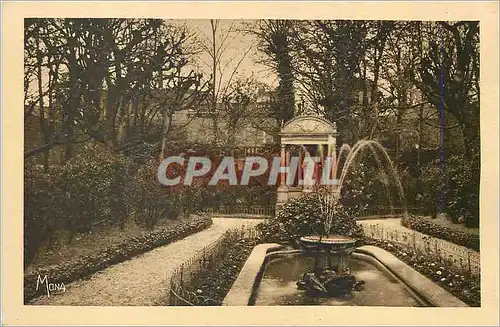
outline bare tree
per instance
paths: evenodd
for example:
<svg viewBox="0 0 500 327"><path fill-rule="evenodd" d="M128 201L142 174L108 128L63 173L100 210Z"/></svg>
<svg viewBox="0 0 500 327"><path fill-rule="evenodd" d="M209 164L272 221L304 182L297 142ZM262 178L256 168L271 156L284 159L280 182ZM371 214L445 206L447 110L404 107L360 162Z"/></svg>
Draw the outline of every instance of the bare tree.
<svg viewBox="0 0 500 327"><path fill-rule="evenodd" d="M442 110L452 115L456 119L464 140L465 148L465 154L468 159L473 160L479 165L479 131L480 95L479 72L479 22L460 21L455 23L441 22L426 25L427 29L426 42L428 46L424 48L416 83L429 102L433 104L438 111Z"/></svg>
<svg viewBox="0 0 500 327"><path fill-rule="evenodd" d="M227 52L232 43L238 36L242 35L242 31L233 22L228 28L222 28L220 20L210 19L210 36L200 34L199 42L199 46L203 54L209 57L209 62L201 60L202 63L210 73L210 96L208 100L208 113L212 120L213 144L217 146L220 141L220 130L218 123L220 112L220 106L233 81L237 74L243 61L245 60L252 49L251 45L244 50L240 56L226 59Z"/></svg>
<svg viewBox="0 0 500 327"><path fill-rule="evenodd" d="M341 143L357 137L348 134L353 129L352 119L353 115L351 111L356 99L354 92L359 87L361 62L365 55L367 28L366 23L362 21L304 21L296 25L293 40L293 45L296 56L296 63L293 67L297 78L298 91L304 98L306 106L314 112L324 114L327 119L337 122L339 127Z"/></svg>
<svg viewBox="0 0 500 327"><path fill-rule="evenodd" d="M160 157L162 161L167 149L168 137L171 130L172 118L173 114L178 111L200 107L201 104L206 101L208 93L207 90L209 83L208 81L202 82L202 75L191 72L186 76L177 76L177 78L171 80L171 85L164 90L163 94L156 98L157 102L156 105L162 108L163 123L162 142Z"/></svg>
<svg viewBox="0 0 500 327"><path fill-rule="evenodd" d="M31 19L25 25L25 117L37 116L44 139L41 145L28 149L25 153L25 159L41 153L48 153L56 146L65 146L63 162L72 157L73 144L93 139L106 144L111 151L119 151L125 146L129 129L139 125L143 132L159 115L163 115L163 108L146 106L153 97L154 91L170 85L178 90L187 88L177 86L189 79L192 86L198 83L202 76L183 73L190 54L186 49L185 44L189 36L184 28L171 26L161 20L141 19Z"/></svg>
<svg viewBox="0 0 500 327"><path fill-rule="evenodd" d="M265 86L255 80L253 76L247 78L239 77L235 79L228 88L222 99L222 113L224 117L222 121L224 127L221 131L221 140L224 146L233 150L236 146L236 135L242 128L253 127L253 122L260 114L258 103L260 96L265 96Z"/></svg>

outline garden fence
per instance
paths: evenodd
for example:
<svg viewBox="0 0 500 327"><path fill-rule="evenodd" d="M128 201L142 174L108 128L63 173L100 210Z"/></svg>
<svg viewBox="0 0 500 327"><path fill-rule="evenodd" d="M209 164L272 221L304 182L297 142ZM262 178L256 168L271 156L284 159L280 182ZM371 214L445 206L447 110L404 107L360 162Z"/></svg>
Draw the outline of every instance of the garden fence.
<svg viewBox="0 0 500 327"><path fill-rule="evenodd" d="M383 226L380 224L362 224L365 236L375 239L395 243L405 248L413 250L418 253L427 255L433 255L448 264L466 273L476 275L480 275L480 253L458 245L411 230L404 230L395 226Z"/></svg>
<svg viewBox="0 0 500 327"><path fill-rule="evenodd" d="M255 239L257 235L257 231L252 227L243 226L226 231L221 238L206 246L175 269L170 278L169 305L176 306L211 305L221 305L221 303L210 298L192 291L192 287L203 273L213 269L217 264L221 260L225 257L232 245L242 239Z"/></svg>
<svg viewBox="0 0 500 327"><path fill-rule="evenodd" d="M364 209L359 212L358 220L363 220L385 218L400 218L405 212L409 214L415 214L419 215L423 212L423 208L419 207L369 207Z"/></svg>
<svg viewBox="0 0 500 327"><path fill-rule="evenodd" d="M271 218L275 216L276 212L276 205L253 205L249 206L245 205L230 205L224 206L207 208L206 211L209 215L223 217L228 216L236 218ZM381 218L401 217L405 211L410 214L418 214L422 212L422 208L418 207L412 207L402 208L398 207L394 208L380 207L371 207L362 210L359 214L359 220L364 220L368 219Z"/></svg>
<svg viewBox="0 0 500 327"><path fill-rule="evenodd" d="M229 216L245 218L269 218L275 216L275 205L254 205L250 206L240 205L232 205L228 206L213 207L206 209L207 213L212 216Z"/></svg>

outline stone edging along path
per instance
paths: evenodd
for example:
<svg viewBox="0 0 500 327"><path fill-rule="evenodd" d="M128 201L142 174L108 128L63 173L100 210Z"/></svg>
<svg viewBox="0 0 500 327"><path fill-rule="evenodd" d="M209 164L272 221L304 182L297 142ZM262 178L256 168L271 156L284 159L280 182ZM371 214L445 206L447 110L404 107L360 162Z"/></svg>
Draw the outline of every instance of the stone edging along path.
<svg viewBox="0 0 500 327"><path fill-rule="evenodd" d="M174 242L192 234L199 232L211 226L213 222L210 217L199 216L183 224L174 226L175 228L166 228L161 230L144 233L140 236L132 238L118 244L109 247L103 251L94 255L81 257L71 261L48 267L44 267L30 272L24 275L24 300L25 304L37 296L42 295L46 292L45 286L41 287L37 290L38 279L47 277L46 282L57 285L70 283L74 281L88 276L110 266L124 261L158 247Z"/></svg>
<svg viewBox="0 0 500 327"><path fill-rule="evenodd" d="M387 269L392 274L396 276L420 298L432 306L439 307L469 307L463 302L397 258L397 257L385 250L375 246L360 246L353 254L359 253L359 259L366 260L365 256L374 261L382 266L383 270ZM264 265L269 258L273 255L273 251L279 250L282 246L274 243L260 244L254 248L233 285L224 299L222 305L229 306L244 306L251 305L252 296L259 284ZM300 252L300 250L285 251L288 252Z"/></svg>

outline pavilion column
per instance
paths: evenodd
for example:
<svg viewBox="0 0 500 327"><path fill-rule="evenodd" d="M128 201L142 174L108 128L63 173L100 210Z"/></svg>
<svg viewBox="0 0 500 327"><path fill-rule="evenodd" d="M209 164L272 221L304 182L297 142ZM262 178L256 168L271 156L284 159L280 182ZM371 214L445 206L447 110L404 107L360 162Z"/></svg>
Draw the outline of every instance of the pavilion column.
<svg viewBox="0 0 500 327"><path fill-rule="evenodd" d="M319 162L317 163L316 174L316 187L320 187L318 186L321 185L321 178L323 174L323 170L325 169L325 159L328 155L328 147L329 146L325 147L325 144L322 143L317 146L321 149L319 152L320 157L319 158Z"/></svg>
<svg viewBox="0 0 500 327"><path fill-rule="evenodd" d="M280 206L285 203L288 199L288 188L286 184L286 180L287 174L285 173L281 173L280 171L279 178L280 178L279 182L279 186L277 189L277 197L276 210L279 210ZM287 159L286 161L287 156L286 145L282 143L281 147L280 160L280 166L282 167L286 167L287 163Z"/></svg>
<svg viewBox="0 0 500 327"><path fill-rule="evenodd" d="M290 168L291 160L291 155L289 147L285 152L286 153L285 158L286 159L285 163L286 167ZM285 179L286 181L289 177L289 173L291 177L292 175L292 173L290 171L286 174ZM293 184L293 180L291 180L290 183L290 185L287 184L287 186L294 186Z"/></svg>
<svg viewBox="0 0 500 327"><path fill-rule="evenodd" d="M335 147L336 147L334 138L330 136L329 138L328 147L328 157L330 157L332 161L331 173L331 177L332 179L337 178L337 167L336 162L337 160L336 155L336 151Z"/></svg>
<svg viewBox="0 0 500 327"><path fill-rule="evenodd" d="M302 186L303 188L303 153L301 150L299 153L299 157L297 170L298 178L298 186Z"/></svg>
<svg viewBox="0 0 500 327"><path fill-rule="evenodd" d="M282 144L281 147L281 167L286 167L287 163L287 153L285 144ZM280 173L280 186L282 187L286 186L286 174L284 173Z"/></svg>

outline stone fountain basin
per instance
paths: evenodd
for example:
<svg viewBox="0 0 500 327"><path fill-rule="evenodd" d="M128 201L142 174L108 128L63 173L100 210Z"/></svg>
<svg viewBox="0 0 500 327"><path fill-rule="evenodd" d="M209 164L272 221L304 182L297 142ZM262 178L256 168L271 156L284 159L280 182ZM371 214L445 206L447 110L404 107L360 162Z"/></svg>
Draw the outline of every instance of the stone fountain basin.
<svg viewBox="0 0 500 327"><path fill-rule="evenodd" d="M265 290L269 283L267 268L273 269L283 261L294 262L310 255L306 250L290 250L279 244L271 244L261 244L255 247L243 267L240 273L223 301L223 305L230 306L271 305L349 305L388 305L376 298L366 301L336 301L326 300L311 302L298 299L296 303L279 303L280 300L267 300L263 294L280 293L278 289ZM467 307L466 304L406 264L390 253L376 246L362 246L354 249L350 259L355 266L364 267L379 275L379 283L385 283L385 278L392 281L391 286L403 289L409 298L402 303L412 303L407 306L454 307ZM276 284L276 280L270 280L276 285L282 285L282 292L294 292L289 281L280 281ZM390 288L388 288L385 295L381 294L379 296L391 297ZM378 285L372 284L384 293L385 288ZM362 297L365 291L361 290L357 296ZM364 287L370 287L369 282Z"/></svg>
<svg viewBox="0 0 500 327"><path fill-rule="evenodd" d="M307 236L301 237L299 241L302 248L306 250L315 250L319 249L323 250L327 250L331 252L338 252L338 251L354 249L356 243L355 239L349 237L337 235L330 235L322 237L311 235Z"/></svg>

